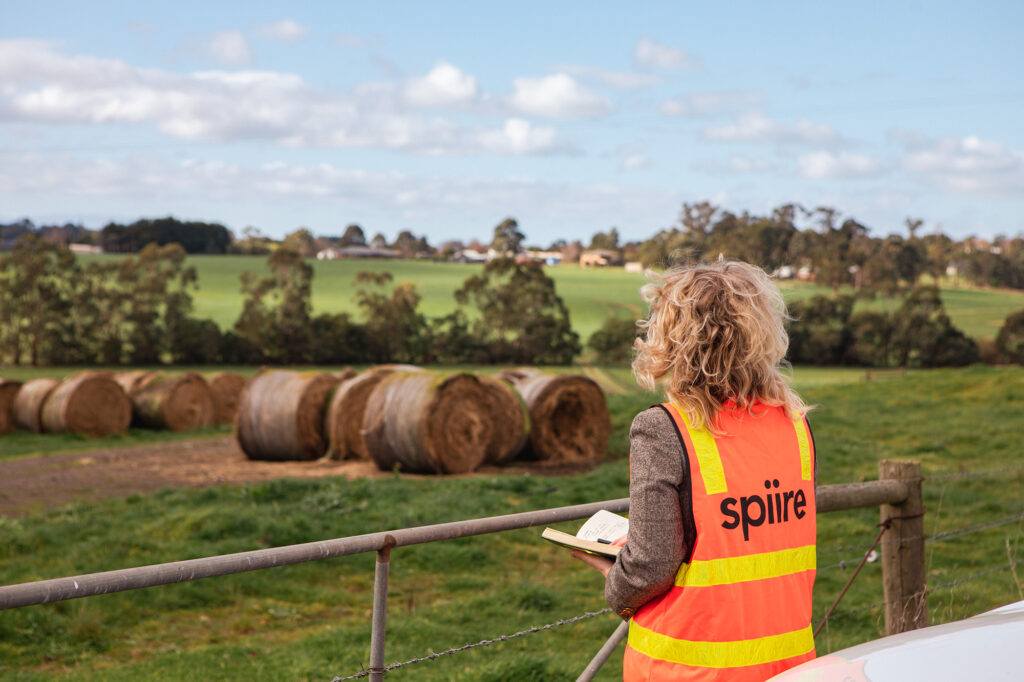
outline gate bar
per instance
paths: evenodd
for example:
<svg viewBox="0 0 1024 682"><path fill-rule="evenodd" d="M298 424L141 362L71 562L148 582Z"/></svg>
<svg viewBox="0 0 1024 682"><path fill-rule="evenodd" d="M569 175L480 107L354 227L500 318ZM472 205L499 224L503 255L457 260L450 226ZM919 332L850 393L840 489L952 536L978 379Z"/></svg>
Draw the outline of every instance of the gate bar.
<svg viewBox="0 0 1024 682"><path fill-rule="evenodd" d="M628 498L606 501L381 532L307 543L97 573L18 584L0 587L0 610L175 583L381 550L386 547L397 547L458 538L587 518L602 509L620 513L628 511Z"/></svg>
<svg viewBox="0 0 1024 682"><path fill-rule="evenodd" d="M613 500L381 532L294 545L39 581L0 587L0 610L188 581L381 550L386 547L404 546L523 528L585 518L602 509L620 513L628 511L628 497ZM910 496L908 484L898 479L817 487L817 511L824 512L881 504L900 504Z"/></svg>

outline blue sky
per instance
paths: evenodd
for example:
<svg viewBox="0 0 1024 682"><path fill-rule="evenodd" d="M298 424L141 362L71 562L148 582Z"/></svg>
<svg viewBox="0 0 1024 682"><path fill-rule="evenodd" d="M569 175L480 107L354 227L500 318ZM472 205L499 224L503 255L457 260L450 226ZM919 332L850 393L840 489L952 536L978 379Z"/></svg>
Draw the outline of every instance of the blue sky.
<svg viewBox="0 0 1024 682"><path fill-rule="evenodd" d="M250 225L278 237L304 225L317 234L339 234L351 221L391 237L406 228L433 240L488 238L495 223L516 216L530 244L581 238L616 225L624 239L642 239L676 222L681 202L707 199L728 210L760 213L787 202L835 207L882 235L901 231L908 215L957 237L1024 231L1024 51L1019 47L1024 3L760 3L597 2L435 3L230 3L44 2L0 6L0 220L77 221L89 226L166 215L222 222L237 232Z"/></svg>

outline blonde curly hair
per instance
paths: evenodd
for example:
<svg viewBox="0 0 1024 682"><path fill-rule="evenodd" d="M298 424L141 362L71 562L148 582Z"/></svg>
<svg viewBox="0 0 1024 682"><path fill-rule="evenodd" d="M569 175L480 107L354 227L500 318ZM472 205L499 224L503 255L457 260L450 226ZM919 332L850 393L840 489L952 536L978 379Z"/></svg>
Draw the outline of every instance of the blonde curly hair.
<svg viewBox="0 0 1024 682"><path fill-rule="evenodd" d="M789 365L783 360L789 344L784 324L788 317L781 293L764 270L744 262L721 260L711 263L672 268L661 275L647 273L651 281L640 290L651 309L648 319L638 324L645 333L635 341L636 356L632 366L637 383L653 392L659 379L666 378L666 394L685 414L695 428L705 427L718 436L717 415L727 400L735 400L736 407L750 412L755 402L771 406L784 406L790 416L796 418L810 409L788 384L779 368Z"/></svg>

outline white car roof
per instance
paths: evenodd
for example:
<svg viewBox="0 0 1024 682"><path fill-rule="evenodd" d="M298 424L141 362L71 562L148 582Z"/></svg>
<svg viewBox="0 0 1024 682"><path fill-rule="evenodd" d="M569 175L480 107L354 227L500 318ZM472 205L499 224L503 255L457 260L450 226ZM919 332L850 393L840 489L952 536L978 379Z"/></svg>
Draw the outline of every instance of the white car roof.
<svg viewBox="0 0 1024 682"><path fill-rule="evenodd" d="M781 682L844 680L851 682L904 682L912 680L1024 680L1022 653L1024 646L1024 601L1019 601L967 619L894 635L831 653L792 669L770 679Z"/></svg>

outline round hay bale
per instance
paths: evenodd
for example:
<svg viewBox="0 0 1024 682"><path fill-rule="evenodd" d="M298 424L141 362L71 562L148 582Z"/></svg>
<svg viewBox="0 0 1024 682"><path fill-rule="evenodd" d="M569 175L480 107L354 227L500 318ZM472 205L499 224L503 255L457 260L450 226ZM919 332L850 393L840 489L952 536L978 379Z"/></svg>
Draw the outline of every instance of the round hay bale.
<svg viewBox="0 0 1024 682"><path fill-rule="evenodd" d="M140 426L151 428L181 431L208 426L213 423L214 410L212 394L206 380L197 372L188 372L182 375L160 375L153 378L141 388L136 388L130 395L133 407L133 417Z"/></svg>
<svg viewBox="0 0 1024 682"><path fill-rule="evenodd" d="M125 393L129 397L146 386L162 374L160 371L142 370L132 370L130 371L118 372L113 375L114 381L119 384Z"/></svg>
<svg viewBox="0 0 1024 682"><path fill-rule="evenodd" d="M370 460L371 456L363 434L364 419L367 403L373 391L380 382L399 368L405 368L405 371L422 371L418 367L407 365L382 365L370 369L340 384L331 399L326 413L324 430L329 440L329 457L338 460L351 459Z"/></svg>
<svg viewBox="0 0 1024 682"><path fill-rule="evenodd" d="M485 464L502 464L513 459L523 451L529 439L529 414L524 401L510 383L484 375L477 375L481 382L488 391L491 404L488 409L494 416L491 441L488 445Z"/></svg>
<svg viewBox="0 0 1024 682"><path fill-rule="evenodd" d="M236 420L236 437L241 448L250 459L278 461L295 460L313 460L323 456L327 448L327 439L324 433L324 415L328 398L339 382L337 378L327 373L306 372L302 373L276 370L262 372L251 380L242 395Z"/></svg>
<svg viewBox="0 0 1024 682"><path fill-rule="evenodd" d="M383 365L378 365L372 368L372 370L389 370L393 372L420 372L425 371L423 368L415 365L407 364L381 364Z"/></svg>
<svg viewBox="0 0 1024 682"><path fill-rule="evenodd" d="M15 431L16 427L16 422L14 408L16 396L22 386L22 382L8 379L0 379L0 434L6 434Z"/></svg>
<svg viewBox="0 0 1024 682"><path fill-rule="evenodd" d="M211 375L207 379L212 396L214 408L214 423L219 424L233 423L237 414L240 399L243 391L248 382L244 376L233 372L221 372Z"/></svg>
<svg viewBox="0 0 1024 682"><path fill-rule="evenodd" d="M359 373L349 367L347 367L342 370L333 374L341 383L342 382L355 377Z"/></svg>
<svg viewBox="0 0 1024 682"><path fill-rule="evenodd" d="M390 469L397 465L406 471L432 473L463 473L473 471L485 460L492 438L495 419L501 417L491 412L492 394L478 377L464 373L442 376L420 372L396 372L385 378L372 393L366 408L364 431L367 446L374 460L381 469Z"/></svg>
<svg viewBox="0 0 1024 682"><path fill-rule="evenodd" d="M518 381L535 376L545 376L542 371L531 367L523 367L519 368L502 370L494 376L498 379L507 381L513 384Z"/></svg>
<svg viewBox="0 0 1024 682"><path fill-rule="evenodd" d="M86 371L68 377L48 395L42 407L41 418L42 429L49 433L62 433L67 432L94 437L101 437L123 433L130 424L132 416L132 403L119 385L108 372Z"/></svg>
<svg viewBox="0 0 1024 682"><path fill-rule="evenodd" d="M16 394L14 408L16 424L21 428L38 433L42 431L40 418L43 405L49 394L60 384L58 380L51 378L38 378L25 383Z"/></svg>
<svg viewBox="0 0 1024 682"><path fill-rule="evenodd" d="M529 443L531 453L537 459L551 463L566 464L596 461L604 455L611 429L610 415L604 393L597 383L586 377L575 375L551 376L537 373L512 382L528 407L531 425Z"/></svg>

